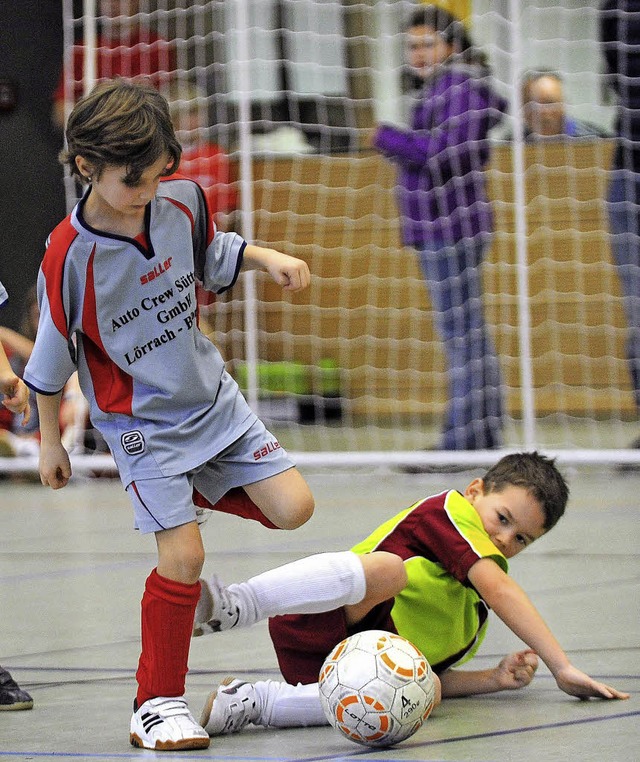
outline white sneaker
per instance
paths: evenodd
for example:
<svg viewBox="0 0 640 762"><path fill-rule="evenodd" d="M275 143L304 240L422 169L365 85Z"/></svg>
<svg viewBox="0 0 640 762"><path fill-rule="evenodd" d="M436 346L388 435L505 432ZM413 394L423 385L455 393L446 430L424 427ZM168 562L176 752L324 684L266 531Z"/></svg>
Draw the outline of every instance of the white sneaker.
<svg viewBox="0 0 640 762"><path fill-rule="evenodd" d="M251 722L255 722L259 717L255 688L253 684L231 677L227 677L218 688L209 695L202 712L200 722L210 736L234 733L239 731Z"/></svg>
<svg viewBox="0 0 640 762"><path fill-rule="evenodd" d="M236 626L239 620L239 610L232 596L215 574L208 581L200 578L201 586L201 591L195 614L193 634L195 637L228 630Z"/></svg>
<svg viewBox="0 0 640 762"><path fill-rule="evenodd" d="M130 728L130 743L136 747L157 750L183 750L208 748L210 742L208 733L197 723L189 711L186 701L180 697L158 697L146 701L132 716Z"/></svg>

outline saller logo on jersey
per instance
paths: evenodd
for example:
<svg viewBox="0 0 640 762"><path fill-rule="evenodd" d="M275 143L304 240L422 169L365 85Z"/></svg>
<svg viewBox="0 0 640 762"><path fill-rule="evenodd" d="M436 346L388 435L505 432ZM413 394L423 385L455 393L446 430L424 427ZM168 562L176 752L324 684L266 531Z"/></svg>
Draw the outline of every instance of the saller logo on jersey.
<svg viewBox="0 0 640 762"><path fill-rule="evenodd" d="M140 282L142 286L154 280L161 274L171 268L172 264L172 257L169 257L160 263L155 265L153 269L146 274L140 277Z"/></svg>
<svg viewBox="0 0 640 762"><path fill-rule="evenodd" d="M254 451L253 456L256 461L264 457L277 450L281 447L277 440L273 440L262 447L258 450Z"/></svg>
<svg viewBox="0 0 640 762"><path fill-rule="evenodd" d="M132 430L134 431L125 432L121 437L121 444L126 453L130 455L136 455L144 452L145 446L145 442L143 434L138 430Z"/></svg>

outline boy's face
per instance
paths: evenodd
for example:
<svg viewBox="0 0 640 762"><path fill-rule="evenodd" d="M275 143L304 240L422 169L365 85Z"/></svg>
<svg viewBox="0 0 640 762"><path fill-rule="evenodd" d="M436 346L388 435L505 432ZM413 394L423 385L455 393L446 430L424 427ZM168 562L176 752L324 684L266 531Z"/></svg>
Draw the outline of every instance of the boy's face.
<svg viewBox="0 0 640 762"><path fill-rule="evenodd" d="M536 499L522 487L511 485L499 492L484 493L484 481L478 477L465 489L464 496L474 507L479 515L485 530L494 544L506 558L512 558L545 533L544 525L545 517L542 507Z"/></svg>
<svg viewBox="0 0 640 762"><path fill-rule="evenodd" d="M111 216L115 215L125 217L138 217L143 216L145 207L154 197L169 160L168 156L163 156L152 165L143 171L139 181L134 185L130 185L125 182L127 175L127 167L107 165L102 172L99 178L93 177L91 197L92 206L98 206L104 212L109 212ZM91 175L91 167L82 157L78 157L77 163L82 175Z"/></svg>

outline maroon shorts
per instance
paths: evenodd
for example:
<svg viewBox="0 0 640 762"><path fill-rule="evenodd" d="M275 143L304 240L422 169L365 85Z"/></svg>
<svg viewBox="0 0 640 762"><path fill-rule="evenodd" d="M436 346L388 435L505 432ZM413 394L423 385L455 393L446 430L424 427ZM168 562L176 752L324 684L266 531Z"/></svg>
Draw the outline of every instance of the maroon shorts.
<svg viewBox="0 0 640 762"><path fill-rule="evenodd" d="M300 615L286 615L269 618L269 631L276 653L281 672L287 683L294 685L298 683L309 684L317 682L320 671L326 657L339 642L350 635L366 630L378 629L397 634L390 612L395 600L391 599L375 607L366 617L353 627L348 628L343 607L325 613Z"/></svg>

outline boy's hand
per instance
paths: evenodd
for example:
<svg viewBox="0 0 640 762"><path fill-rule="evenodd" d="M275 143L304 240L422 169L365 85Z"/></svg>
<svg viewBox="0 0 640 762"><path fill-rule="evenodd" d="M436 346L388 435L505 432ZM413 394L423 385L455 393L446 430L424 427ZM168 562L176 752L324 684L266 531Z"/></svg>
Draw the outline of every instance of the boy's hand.
<svg viewBox="0 0 640 762"><path fill-rule="evenodd" d="M586 674L571 665L561 669L554 676L559 688L568 694L583 699L593 698L616 699L628 699L630 694L621 692L612 687L594 680Z"/></svg>
<svg viewBox="0 0 640 762"><path fill-rule="evenodd" d="M530 649L510 654L504 657L496 668L496 679L500 690L513 690L523 688L530 684L534 677L538 666L538 658L535 652Z"/></svg>
<svg viewBox="0 0 640 762"><path fill-rule="evenodd" d="M244 250L243 260L245 267L254 268L262 268L270 275L272 279L286 290L297 291L306 288L310 283L311 278L309 268L305 261L285 254L276 250L251 244L247 244Z"/></svg>
<svg viewBox="0 0 640 762"><path fill-rule="evenodd" d="M6 382L3 387L3 391L5 396L1 403L9 410L15 414L23 413L23 417L22 426L26 425L30 418L29 390L22 380L15 376L14 380Z"/></svg>
<svg viewBox="0 0 640 762"><path fill-rule="evenodd" d="M67 451L61 443L57 443L50 445L45 445L43 442L40 449L40 457L39 468L41 483L45 486L49 486L53 489L59 489L67 485L72 473L70 461Z"/></svg>
<svg viewBox="0 0 640 762"><path fill-rule="evenodd" d="M298 291L308 287L310 280L310 273L308 265L305 261L278 252L279 257L274 257L267 265L267 270L274 281L283 287L283 289L290 291Z"/></svg>

